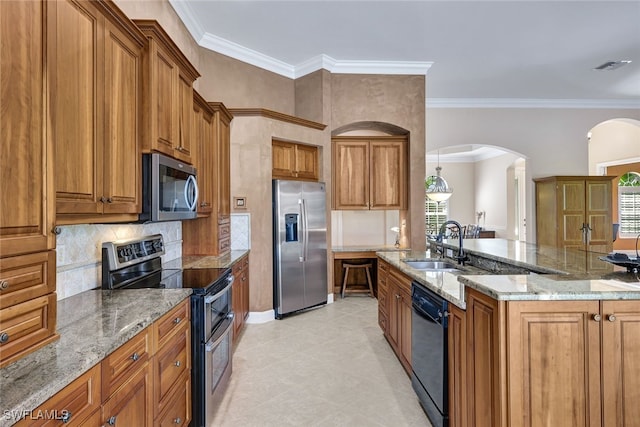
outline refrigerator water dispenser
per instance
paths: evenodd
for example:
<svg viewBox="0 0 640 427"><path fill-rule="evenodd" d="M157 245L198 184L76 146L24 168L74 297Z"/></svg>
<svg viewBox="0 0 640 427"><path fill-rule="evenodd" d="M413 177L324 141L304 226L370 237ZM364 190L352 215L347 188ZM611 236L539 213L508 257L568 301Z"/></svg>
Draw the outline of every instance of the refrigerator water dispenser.
<svg viewBox="0 0 640 427"><path fill-rule="evenodd" d="M285 214L285 242L293 242L298 241L298 214Z"/></svg>

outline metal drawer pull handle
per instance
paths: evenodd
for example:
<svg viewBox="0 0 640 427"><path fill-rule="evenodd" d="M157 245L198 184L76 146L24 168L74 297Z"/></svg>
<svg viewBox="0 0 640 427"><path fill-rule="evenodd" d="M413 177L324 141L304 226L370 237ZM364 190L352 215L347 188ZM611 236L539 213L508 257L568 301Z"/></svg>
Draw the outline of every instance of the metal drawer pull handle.
<svg viewBox="0 0 640 427"><path fill-rule="evenodd" d="M140 360L139 359L140 357L137 352L133 354L130 358L134 361Z"/></svg>
<svg viewBox="0 0 640 427"><path fill-rule="evenodd" d="M592 317L593 320L597 322L600 322L602 318L600 314L593 314Z"/></svg>
<svg viewBox="0 0 640 427"><path fill-rule="evenodd" d="M107 422L108 424L113 426L114 424L115 426L116 420L116 416L113 416L109 418Z"/></svg>
<svg viewBox="0 0 640 427"><path fill-rule="evenodd" d="M179 324L181 322L181 318L177 317L178 318L175 318L173 322L175 323L173 324Z"/></svg>
<svg viewBox="0 0 640 427"><path fill-rule="evenodd" d="M0 344L3 344L9 341L9 334L5 332L1 332L3 333L0 333Z"/></svg>
<svg viewBox="0 0 640 427"><path fill-rule="evenodd" d="M8 281L3 280L1 281L0 282L0 290L6 290L9 286L9 285Z"/></svg>
<svg viewBox="0 0 640 427"><path fill-rule="evenodd" d="M174 419L174 423L177 424L181 424L182 422L181 418L177 417L179 418Z"/></svg>
<svg viewBox="0 0 640 427"><path fill-rule="evenodd" d="M616 320L616 316L613 314L611 314L607 316L607 320L611 322L614 322Z"/></svg>
<svg viewBox="0 0 640 427"><path fill-rule="evenodd" d="M71 420L71 416L72 416L71 412L65 410L64 412L63 410L63 414L60 418L60 419L63 423L67 423Z"/></svg>
<svg viewBox="0 0 640 427"><path fill-rule="evenodd" d="M181 362L180 361L177 361L173 364L177 367L180 367L181 366Z"/></svg>

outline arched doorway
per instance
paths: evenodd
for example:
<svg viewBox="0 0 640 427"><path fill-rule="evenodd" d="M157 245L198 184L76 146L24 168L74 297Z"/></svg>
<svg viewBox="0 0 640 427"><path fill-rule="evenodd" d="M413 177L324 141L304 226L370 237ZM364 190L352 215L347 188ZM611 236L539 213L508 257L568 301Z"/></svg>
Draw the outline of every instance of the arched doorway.
<svg viewBox="0 0 640 427"><path fill-rule="evenodd" d="M635 174L640 174L640 121L632 119L621 118L605 121L595 126L588 132L589 148L589 170L591 175L608 175L617 177L612 181L612 224L623 224L613 243L613 250L618 251L635 251L636 238L640 233L640 187L636 185Z"/></svg>

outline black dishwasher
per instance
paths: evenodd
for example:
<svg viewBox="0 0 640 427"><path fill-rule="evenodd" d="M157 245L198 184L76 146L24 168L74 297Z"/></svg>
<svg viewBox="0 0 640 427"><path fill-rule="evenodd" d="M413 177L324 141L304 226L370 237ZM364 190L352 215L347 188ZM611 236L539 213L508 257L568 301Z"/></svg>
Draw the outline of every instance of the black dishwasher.
<svg viewBox="0 0 640 427"><path fill-rule="evenodd" d="M434 427L448 427L448 343L447 339L448 315L448 302L437 294L416 282L412 282L412 339L411 343L412 359L412 384L422 406Z"/></svg>

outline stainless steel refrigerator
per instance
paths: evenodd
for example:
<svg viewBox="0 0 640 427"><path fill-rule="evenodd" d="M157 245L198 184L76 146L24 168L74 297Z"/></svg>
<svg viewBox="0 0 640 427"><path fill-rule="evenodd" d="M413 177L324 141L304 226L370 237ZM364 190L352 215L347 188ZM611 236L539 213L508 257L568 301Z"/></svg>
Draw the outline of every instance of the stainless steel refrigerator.
<svg viewBox="0 0 640 427"><path fill-rule="evenodd" d="M326 201L325 184L318 182L290 181L285 180L272 180L273 198L273 241L274 307L276 319L280 319L285 315L307 308L327 303L327 286Z"/></svg>

